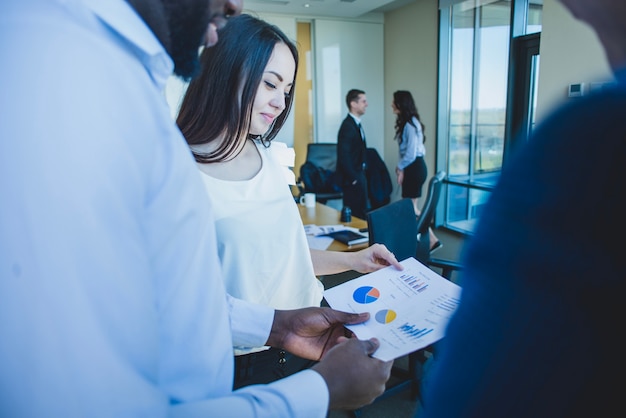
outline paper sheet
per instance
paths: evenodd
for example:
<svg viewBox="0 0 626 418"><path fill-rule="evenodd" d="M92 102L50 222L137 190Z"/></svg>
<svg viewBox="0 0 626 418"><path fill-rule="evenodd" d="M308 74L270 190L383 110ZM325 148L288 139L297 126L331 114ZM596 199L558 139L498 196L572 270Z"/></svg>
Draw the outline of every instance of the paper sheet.
<svg viewBox="0 0 626 418"><path fill-rule="evenodd" d="M308 243L310 249L322 250L326 250L330 246L334 240L332 237L325 236L321 236L307 235L307 239Z"/></svg>
<svg viewBox="0 0 626 418"><path fill-rule="evenodd" d="M459 302L461 291L460 287L439 275L413 258L409 258L401 262L405 269L401 271L391 266L346 282L324 291L324 295L329 305L335 309L350 312L370 312L370 319L362 324L346 326L360 339L378 338L382 344L373 356L385 361L391 360L425 347L444 337L446 327Z"/></svg>
<svg viewBox="0 0 626 418"><path fill-rule="evenodd" d="M341 224L335 225L324 225L320 226L313 224L304 225L305 233L308 235L317 236L322 235L341 230L350 229L350 228L345 226Z"/></svg>
<svg viewBox="0 0 626 418"><path fill-rule="evenodd" d="M332 232L342 230L351 230L355 232L358 232L363 235L367 235L367 233L359 232L357 228L346 226L341 224L335 225L323 225L319 226L314 224L303 225L305 230L309 247L310 249L325 250L333 243L333 238L323 235Z"/></svg>

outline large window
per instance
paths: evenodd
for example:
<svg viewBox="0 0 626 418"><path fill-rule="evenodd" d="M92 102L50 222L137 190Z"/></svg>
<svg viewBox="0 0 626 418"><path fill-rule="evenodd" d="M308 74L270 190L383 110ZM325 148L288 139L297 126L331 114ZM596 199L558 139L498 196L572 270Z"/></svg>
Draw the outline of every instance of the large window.
<svg viewBox="0 0 626 418"><path fill-rule="evenodd" d="M437 215L438 223L463 233L470 233L499 176L502 167L506 160L505 155L511 148L509 142L518 129L511 124L511 96L521 94L510 87L521 82L514 77L520 77L521 71L512 71L512 66L522 65L515 57L519 55L512 46L514 40L532 33L538 38L541 27L542 0L440 0L440 54L437 167L447 172L444 204L439 206ZM522 96L531 103L521 107L530 115L517 117L523 121L534 120L534 93ZM538 50L532 62L534 71L528 76L536 77L538 69ZM533 79L529 84L528 90L535 90L536 84Z"/></svg>

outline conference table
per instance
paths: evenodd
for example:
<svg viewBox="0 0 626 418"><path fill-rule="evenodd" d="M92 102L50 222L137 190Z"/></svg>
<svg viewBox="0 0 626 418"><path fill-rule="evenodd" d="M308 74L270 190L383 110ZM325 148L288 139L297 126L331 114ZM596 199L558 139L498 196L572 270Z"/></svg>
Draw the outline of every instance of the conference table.
<svg viewBox="0 0 626 418"><path fill-rule="evenodd" d="M314 224L319 226L328 225L336 225L343 224L343 225L359 229L368 227L366 220L353 216L351 218L351 222L340 222L341 212L335 208L316 202L315 207L311 208L304 205L298 204L298 207L302 221L304 225ZM334 239L327 250L334 251L353 251L368 247L367 243L348 246Z"/></svg>

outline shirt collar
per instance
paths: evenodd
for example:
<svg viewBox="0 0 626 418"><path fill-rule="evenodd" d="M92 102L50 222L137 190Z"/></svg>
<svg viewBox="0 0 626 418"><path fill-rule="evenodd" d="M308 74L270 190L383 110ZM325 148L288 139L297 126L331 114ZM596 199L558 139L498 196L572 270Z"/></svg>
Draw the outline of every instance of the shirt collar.
<svg viewBox="0 0 626 418"><path fill-rule="evenodd" d="M361 122L360 118L359 118L353 114L351 113L348 114L355 120L355 121L358 126Z"/></svg>
<svg viewBox="0 0 626 418"><path fill-rule="evenodd" d="M131 45L131 49L144 66L158 89L162 90L173 71L174 65L172 60L151 30L130 5L124 0L82 0L86 7L90 9L100 20L108 26L111 31L116 33Z"/></svg>

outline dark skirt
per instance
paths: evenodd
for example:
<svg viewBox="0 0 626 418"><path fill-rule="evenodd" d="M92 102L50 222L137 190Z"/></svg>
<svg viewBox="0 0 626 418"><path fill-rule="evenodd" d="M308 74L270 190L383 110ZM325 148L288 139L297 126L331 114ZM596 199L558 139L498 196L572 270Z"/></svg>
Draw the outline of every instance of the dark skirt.
<svg viewBox="0 0 626 418"><path fill-rule="evenodd" d="M418 198L422 196L422 189L427 177L427 167L425 162L423 156L419 156L411 164L404 169L404 177L402 185L402 198Z"/></svg>

